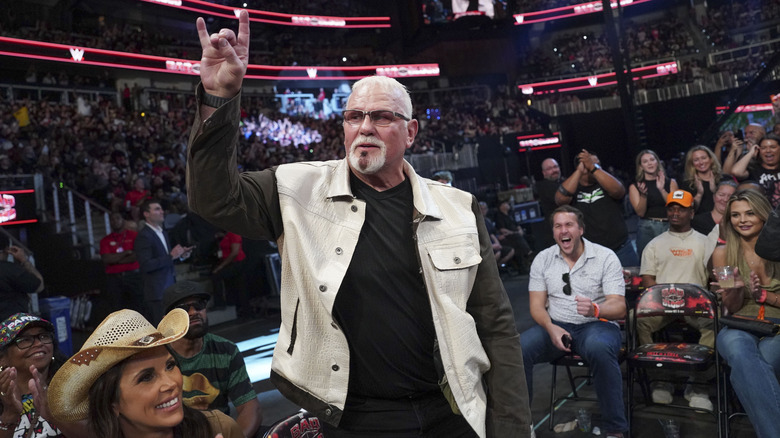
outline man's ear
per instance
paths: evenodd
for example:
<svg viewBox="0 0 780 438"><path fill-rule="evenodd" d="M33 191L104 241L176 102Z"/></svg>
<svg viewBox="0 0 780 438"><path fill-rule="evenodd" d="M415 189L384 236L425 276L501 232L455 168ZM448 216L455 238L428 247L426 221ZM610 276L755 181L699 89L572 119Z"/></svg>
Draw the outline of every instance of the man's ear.
<svg viewBox="0 0 780 438"><path fill-rule="evenodd" d="M411 147L417 134L419 127L418 121L415 119L411 119L407 124L407 130L408 136L406 145L406 149Z"/></svg>

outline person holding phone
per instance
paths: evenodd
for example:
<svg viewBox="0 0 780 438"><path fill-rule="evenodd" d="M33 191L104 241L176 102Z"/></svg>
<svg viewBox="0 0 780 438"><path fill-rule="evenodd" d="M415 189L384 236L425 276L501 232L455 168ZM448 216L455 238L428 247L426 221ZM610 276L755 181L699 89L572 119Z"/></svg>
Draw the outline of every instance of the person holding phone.
<svg viewBox="0 0 780 438"><path fill-rule="evenodd" d="M752 147L759 144L761 140L765 137L767 133L765 128L761 125L757 123L750 123L743 129L737 129L733 131L730 142L731 146L725 158L721 160L718 147L723 147L726 143L721 144L722 135L716 146L716 155L722 164L723 173L732 174L734 165L743 157L750 154ZM732 131L726 131L725 135Z"/></svg>
<svg viewBox="0 0 780 438"><path fill-rule="evenodd" d="M741 180L749 179L754 180L763 186L766 195L772 207L775 208L780 204L780 137L770 134L765 137L756 145L752 145L748 154L742 157L733 167L732 172L734 176Z"/></svg>
<svg viewBox="0 0 780 438"><path fill-rule="evenodd" d="M162 299L164 290L175 282L175 275L174 262L188 259L194 247L183 247L179 244L173 246L167 232L163 228L165 214L158 199L146 199L141 205L145 226L139 231L134 244L136 255L143 278L144 294L144 316L155 325L162 319L163 313Z"/></svg>

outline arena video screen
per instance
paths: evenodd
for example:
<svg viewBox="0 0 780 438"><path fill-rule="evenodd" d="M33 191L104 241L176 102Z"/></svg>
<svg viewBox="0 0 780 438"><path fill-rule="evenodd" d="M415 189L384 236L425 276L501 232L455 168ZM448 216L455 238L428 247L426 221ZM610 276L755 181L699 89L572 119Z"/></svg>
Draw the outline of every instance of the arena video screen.
<svg viewBox="0 0 780 438"><path fill-rule="evenodd" d="M462 18L471 17L483 17L490 19L505 17L507 10L507 2L499 0L426 0L422 2L422 9L423 19L425 24L444 24L453 22Z"/></svg>
<svg viewBox="0 0 780 438"><path fill-rule="evenodd" d="M18 190L0 190L0 226L4 226L33 223L37 222L35 190L31 189L22 189Z"/></svg>
<svg viewBox="0 0 780 438"><path fill-rule="evenodd" d="M743 130L748 124L755 123L766 127L771 130L771 126L774 115L771 102L763 104L759 104L741 105L721 124L720 129L721 132L729 131L736 132ZM722 114L726 111L727 107L716 107L716 111L718 115Z"/></svg>

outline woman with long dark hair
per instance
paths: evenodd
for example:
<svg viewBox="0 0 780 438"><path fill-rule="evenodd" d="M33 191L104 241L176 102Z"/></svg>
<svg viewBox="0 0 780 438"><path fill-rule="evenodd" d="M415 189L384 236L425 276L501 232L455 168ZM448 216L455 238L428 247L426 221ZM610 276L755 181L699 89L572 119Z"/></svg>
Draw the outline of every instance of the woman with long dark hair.
<svg viewBox="0 0 780 438"><path fill-rule="evenodd" d="M227 438L244 437L241 429L233 419L219 411L198 411L184 405L182 397L182 374L166 345L185 336L189 326L189 316L181 309L173 309L155 328L137 312L125 309L111 314L98 326L79 351L61 367L52 380L49 391L49 403L55 418L64 422L88 420L91 433L99 438L128 438L133 437L158 438L211 438L223 436Z"/></svg>
<svg viewBox="0 0 780 438"><path fill-rule="evenodd" d="M735 287L718 289L722 297L723 313L755 318L760 316L775 323L780 323L780 263L764 260L754 252L756 241L772 210L765 196L753 190L738 190L729 200L725 214L721 222L726 244L716 248L712 256L713 266L716 270L725 266L735 268ZM756 431L759 438L777 437L777 420L780 416L780 384L777 379L780 368L780 336L759 337L746 331L723 326L717 338L718 351L731 368L730 380L736 393Z"/></svg>

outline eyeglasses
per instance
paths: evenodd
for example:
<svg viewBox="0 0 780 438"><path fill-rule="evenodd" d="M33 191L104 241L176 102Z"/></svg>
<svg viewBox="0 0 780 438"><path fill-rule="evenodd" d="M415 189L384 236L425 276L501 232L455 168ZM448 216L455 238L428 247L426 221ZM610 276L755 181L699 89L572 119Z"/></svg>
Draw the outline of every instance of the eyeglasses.
<svg viewBox="0 0 780 438"><path fill-rule="evenodd" d="M358 125L362 123L366 115L368 115L373 124L377 126L389 126L397 117L405 121L410 121L410 119L402 114L388 110L375 110L371 111L353 110L345 110L343 113L344 121L351 125Z"/></svg>
<svg viewBox="0 0 780 438"><path fill-rule="evenodd" d="M569 273L565 273L563 274L562 275L562 280L565 284L563 287L563 293L568 296L570 296L572 292L570 282Z"/></svg>
<svg viewBox="0 0 780 438"><path fill-rule="evenodd" d="M208 302L207 300L199 300L194 302L186 303L182 303L173 307L176 308L182 309L188 312L191 307L195 309L195 311L200 311L204 310L207 306Z"/></svg>
<svg viewBox="0 0 780 438"><path fill-rule="evenodd" d="M53 344L53 333L49 332L43 332L36 335L30 336L19 336L15 338L12 342L21 350L25 350L31 347L34 343L36 338L38 340L43 344Z"/></svg>

